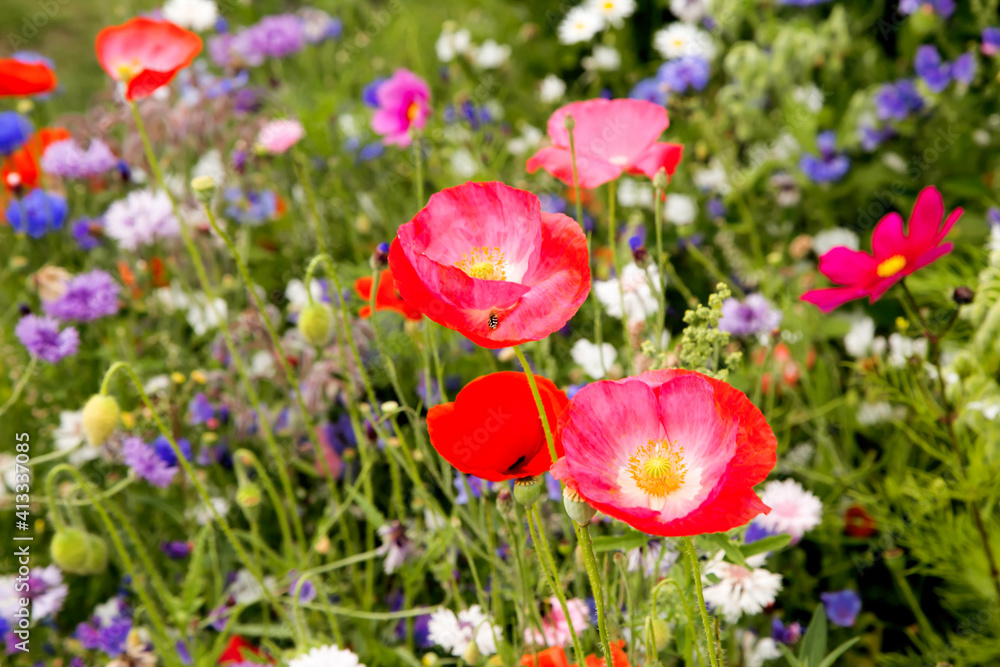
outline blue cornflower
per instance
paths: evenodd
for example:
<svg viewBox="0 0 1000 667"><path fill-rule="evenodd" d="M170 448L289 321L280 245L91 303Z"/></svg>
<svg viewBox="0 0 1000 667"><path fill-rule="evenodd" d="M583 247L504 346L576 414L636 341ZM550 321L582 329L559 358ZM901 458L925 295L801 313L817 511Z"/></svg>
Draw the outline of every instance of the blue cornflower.
<svg viewBox="0 0 1000 667"><path fill-rule="evenodd" d="M854 590L846 589L845 590L822 593L820 596L825 608L826 614L830 622L834 625L842 627L849 627L853 626L862 607L862 602L860 596Z"/></svg>
<svg viewBox="0 0 1000 667"><path fill-rule="evenodd" d="M0 155L9 155L22 146L30 137L33 131L32 125L28 119L14 111L0 112Z"/></svg>
<svg viewBox="0 0 1000 667"><path fill-rule="evenodd" d="M982 41L980 49L983 54L991 57L1000 52L1000 28L994 27L988 27L983 29L981 37Z"/></svg>
<svg viewBox="0 0 1000 667"><path fill-rule="evenodd" d="M365 162L373 160L383 155L385 151L384 143L378 142L373 142L362 147L358 155L359 159Z"/></svg>
<svg viewBox="0 0 1000 667"><path fill-rule="evenodd" d="M925 83L930 90L935 93L940 93L948 86L952 79L952 73L950 65L942 60L937 48L932 45L923 45L917 49L914 61L915 71Z"/></svg>
<svg viewBox="0 0 1000 667"><path fill-rule="evenodd" d="M203 392L199 392L193 397L188 406L188 420L190 424L195 425L204 423L214 417L215 411L214 407Z"/></svg>
<svg viewBox="0 0 1000 667"><path fill-rule="evenodd" d="M662 106L666 105L669 97L669 93L662 81L655 77L651 77L642 80L637 83L630 92L628 97L632 99L638 99L648 101Z"/></svg>
<svg viewBox="0 0 1000 667"><path fill-rule="evenodd" d="M379 104L377 98L377 92L379 88L387 79L386 77L377 77L363 88L361 98L363 103L374 108L378 108Z"/></svg>
<svg viewBox="0 0 1000 667"><path fill-rule="evenodd" d="M899 7L899 12L905 15L913 14L920 10L923 10L930 13L936 13L944 18L948 18L954 13L955 7L954 0L900 0Z"/></svg>
<svg viewBox="0 0 1000 667"><path fill-rule="evenodd" d="M795 644L801 636L802 632L801 624L794 622L785 627L780 618L775 617L772 622L772 637L776 642L788 645Z"/></svg>
<svg viewBox="0 0 1000 667"><path fill-rule="evenodd" d="M967 85L971 84L977 71L978 64L972 52L967 52L951 63L951 76L960 83Z"/></svg>
<svg viewBox="0 0 1000 667"><path fill-rule="evenodd" d="M919 111L923 108L924 102L912 80L908 79L901 79L893 83L884 84L875 95L876 114L880 120L904 120L910 113Z"/></svg>
<svg viewBox="0 0 1000 667"><path fill-rule="evenodd" d="M101 219L82 218L73 222L71 228L73 237L80 249L85 250L90 250L101 244L101 232L103 228L103 223Z"/></svg>
<svg viewBox="0 0 1000 667"><path fill-rule="evenodd" d="M696 56L684 56L667 62L661 66L657 74L657 78L669 91L683 93L691 89L697 91L703 90L707 86L710 76L710 65L706 59Z"/></svg>
<svg viewBox="0 0 1000 667"><path fill-rule="evenodd" d="M162 435L152 442L152 446L159 458L170 467L177 467L179 462L174 450L166 436ZM186 460L190 461L193 456L192 449L189 441L184 438L178 438L176 442L183 455Z"/></svg>
<svg viewBox="0 0 1000 667"><path fill-rule="evenodd" d="M40 238L50 231L54 231L60 229L65 221L68 211L67 201L61 196L49 193L41 189L35 189L19 200L15 199L10 202L6 210L6 218L15 232L25 233L32 238Z"/></svg>
<svg viewBox="0 0 1000 667"><path fill-rule="evenodd" d="M819 183L840 181L850 169L850 159L846 156L836 152L836 133L831 131L821 132L817 137L817 145L820 155L804 154L799 162L800 169L814 182Z"/></svg>

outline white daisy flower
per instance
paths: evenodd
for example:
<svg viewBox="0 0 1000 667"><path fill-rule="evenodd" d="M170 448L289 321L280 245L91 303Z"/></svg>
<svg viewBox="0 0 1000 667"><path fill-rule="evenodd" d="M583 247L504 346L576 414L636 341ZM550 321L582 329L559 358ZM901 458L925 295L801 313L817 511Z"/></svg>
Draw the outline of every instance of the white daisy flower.
<svg viewBox="0 0 1000 667"><path fill-rule="evenodd" d="M508 141L507 146L508 151L514 155L523 155L540 143L544 136L541 130L528 124L521 125L521 135Z"/></svg>
<svg viewBox="0 0 1000 667"><path fill-rule="evenodd" d="M581 63L584 68L589 71L614 71L619 69L621 65L621 55L618 50L613 47L598 45L594 47L592 55L584 58Z"/></svg>
<svg viewBox="0 0 1000 667"><path fill-rule="evenodd" d="M563 44L573 44L590 40L605 27L605 20L601 14L588 5L579 5L568 12L558 28L558 39Z"/></svg>
<svg viewBox="0 0 1000 667"><path fill-rule="evenodd" d="M624 20L632 15L636 10L637 6L635 0L588 0L586 4L590 9L596 13L608 24L616 27L620 27L624 24Z"/></svg>
<svg viewBox="0 0 1000 667"><path fill-rule="evenodd" d="M857 234L851 230L844 228L835 228L822 231L816 234L813 238L813 249L816 255L820 257L835 247L846 247L852 250L859 250L860 239Z"/></svg>
<svg viewBox="0 0 1000 667"><path fill-rule="evenodd" d="M470 32L465 29L454 30L452 24L446 23L442 32L435 44L435 49L439 60L445 63L450 62L460 55L466 55L470 53L472 48Z"/></svg>
<svg viewBox="0 0 1000 667"><path fill-rule="evenodd" d="M561 78L554 74L549 74L541 81L538 94L541 102L545 104L550 104L558 101L563 98L567 87L565 82Z"/></svg>
<svg viewBox="0 0 1000 667"><path fill-rule="evenodd" d="M346 649L340 649L335 645L325 645L311 650L292 659L288 663L288 667L365 667L360 661L359 657L351 651Z"/></svg>
<svg viewBox="0 0 1000 667"><path fill-rule="evenodd" d="M199 32L205 31L215 26L219 15L218 7L213 0L169 0L163 7L162 12L165 19L182 27Z"/></svg>
<svg viewBox="0 0 1000 667"><path fill-rule="evenodd" d="M491 39L486 41L475 50L472 58L473 64L482 69L496 69L507 63L511 54L511 47L508 45L502 45Z"/></svg>
<svg viewBox="0 0 1000 667"><path fill-rule="evenodd" d="M570 353L574 362L582 368L587 375L594 379L600 379L605 377L605 369L611 369L617 358L617 353L613 345L605 342L600 346L586 339L580 339L572 347Z"/></svg>
<svg viewBox="0 0 1000 667"><path fill-rule="evenodd" d="M452 172L458 177L468 179L473 177L479 171L479 165L471 152L464 148L459 148L453 152L449 160Z"/></svg>
<svg viewBox="0 0 1000 667"><path fill-rule="evenodd" d="M654 34L653 41L654 48L666 59L673 59L685 56L697 56L710 61L716 56L716 46L709 33L695 26L680 22L675 22L660 30Z"/></svg>
<svg viewBox="0 0 1000 667"><path fill-rule="evenodd" d="M747 559L747 567L723 561L724 553L720 551L703 569L705 601L729 623L736 623L743 614L756 614L774 602L777 594L782 588L782 576L760 567L767 554L761 554ZM710 573L718 578L718 583L712 583L707 577Z"/></svg>
<svg viewBox="0 0 1000 667"><path fill-rule="evenodd" d="M773 533L785 533L791 535L797 541L808 531L819 525L822 520L823 505L817 496L806 490L794 479L767 482L760 495L761 501L770 507L772 511L755 519L755 523Z"/></svg>
<svg viewBox="0 0 1000 667"><path fill-rule="evenodd" d="M201 336L205 334L211 329L219 328L226 320L228 312L226 302L222 299L217 297L211 301L202 293L197 293L192 295L187 311L186 319L196 335Z"/></svg>
<svg viewBox="0 0 1000 667"><path fill-rule="evenodd" d="M682 21L694 24L699 23L707 14L711 8L712 0L671 0L670 5L670 11Z"/></svg>
<svg viewBox="0 0 1000 667"><path fill-rule="evenodd" d="M633 179L620 179L618 185L616 193L618 202L622 207L638 207L651 208L654 200L654 192L648 180L641 183Z"/></svg>
<svg viewBox="0 0 1000 667"><path fill-rule="evenodd" d="M621 283L624 294L624 304L625 316L630 327L645 321L647 317L658 311L658 301L655 291L662 288L656 265L650 265L645 269L639 267L633 262L622 268ZM623 318L621 296L619 292L619 279L616 277L606 281L594 281L593 286L594 294L610 316L619 319Z"/></svg>
<svg viewBox="0 0 1000 667"><path fill-rule="evenodd" d="M692 197L682 194L672 194L667 196L666 202L664 206L664 217L667 221L677 225L684 225L693 223L697 215L698 209L696 202Z"/></svg>
<svg viewBox="0 0 1000 667"><path fill-rule="evenodd" d="M237 604L244 605L253 604L265 598L265 589L248 570L242 569L237 572L234 580L229 589L229 593ZM263 585L273 592L277 589L277 580L272 576L265 576Z"/></svg>
<svg viewBox="0 0 1000 667"><path fill-rule="evenodd" d="M483 612L479 605L474 605L469 608L459 612L457 616L453 611L445 609L438 610L431 615L428 626L430 640L454 656L463 656L473 642L482 656L492 655L496 653L495 631L498 635L501 631L493 625L491 620Z"/></svg>
<svg viewBox="0 0 1000 667"><path fill-rule="evenodd" d="M927 358L928 347L928 343L927 339L922 337L917 339L906 337L899 333L893 333L888 338L888 348L889 348L887 360L890 365L895 368L903 368L911 358L916 357L923 359Z"/></svg>
<svg viewBox="0 0 1000 667"><path fill-rule="evenodd" d="M876 327L873 318L862 315L854 319L850 328L844 339L845 349L850 356L856 359L867 357L871 351L875 336L875 331Z"/></svg>

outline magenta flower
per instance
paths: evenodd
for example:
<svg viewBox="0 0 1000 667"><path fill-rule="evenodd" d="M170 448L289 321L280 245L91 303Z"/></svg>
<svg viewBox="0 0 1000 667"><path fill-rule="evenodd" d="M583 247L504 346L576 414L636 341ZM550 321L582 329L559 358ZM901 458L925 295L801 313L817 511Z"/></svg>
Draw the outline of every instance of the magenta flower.
<svg viewBox="0 0 1000 667"><path fill-rule="evenodd" d="M837 246L820 257L819 271L840 287L812 290L802 295L801 299L814 304L827 313L849 301L869 297L873 304L893 285L912 273L952 251L953 243L941 243L964 211L960 208L955 209L941 225L944 209L942 197L936 187L928 187L921 191L915 204L905 234L901 216L894 212L883 217L876 226L872 239L872 253Z"/></svg>
<svg viewBox="0 0 1000 667"><path fill-rule="evenodd" d="M398 69L391 78L382 83L375 92L375 99L378 108L372 120L372 129L383 137L383 143L403 147L408 146L413 142L409 132L412 127L423 129L431 112L429 103L430 91L428 84L418 76L406 69Z"/></svg>

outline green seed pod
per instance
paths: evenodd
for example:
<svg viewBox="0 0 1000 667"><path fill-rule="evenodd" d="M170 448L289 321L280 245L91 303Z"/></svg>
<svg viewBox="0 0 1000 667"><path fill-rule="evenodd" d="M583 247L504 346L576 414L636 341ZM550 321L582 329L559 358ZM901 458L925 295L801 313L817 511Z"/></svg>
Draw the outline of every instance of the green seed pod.
<svg viewBox="0 0 1000 667"><path fill-rule="evenodd" d="M90 446L99 446L105 443L118 424L121 413L118 403L112 396L94 395L88 400L83 409L82 418L82 429Z"/></svg>
<svg viewBox="0 0 1000 667"><path fill-rule="evenodd" d="M518 478L515 482L513 493L515 499L523 506L529 507L537 501L541 494L543 486L541 478L537 477Z"/></svg>
<svg viewBox="0 0 1000 667"><path fill-rule="evenodd" d="M50 545L50 555L53 562L63 571L72 574L79 574L86 573L91 550L89 541L90 537L85 531L70 527L59 530L55 535Z"/></svg>
<svg viewBox="0 0 1000 667"><path fill-rule="evenodd" d="M564 487L563 496L564 508L571 519L578 524L582 526L588 525L596 514L596 510L587 503L580 495L573 491L568 487Z"/></svg>
<svg viewBox="0 0 1000 667"><path fill-rule="evenodd" d="M299 316L298 327L302 336L306 341L315 346L325 345L329 341L332 331L333 319L331 310L323 304L317 303L310 303L302 310Z"/></svg>

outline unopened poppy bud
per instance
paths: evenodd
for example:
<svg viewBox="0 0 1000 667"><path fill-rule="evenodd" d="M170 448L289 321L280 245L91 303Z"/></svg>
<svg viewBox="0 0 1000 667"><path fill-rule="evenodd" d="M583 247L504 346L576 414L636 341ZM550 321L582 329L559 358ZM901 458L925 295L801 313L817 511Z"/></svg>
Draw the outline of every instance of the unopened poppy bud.
<svg viewBox="0 0 1000 667"><path fill-rule="evenodd" d="M208 175L203 175L193 178L190 184L195 195L202 203L206 203L210 201L216 192L216 184L214 179Z"/></svg>
<svg viewBox="0 0 1000 667"><path fill-rule="evenodd" d="M426 667L432 667L437 664L438 660L438 656L434 653L428 652L422 656L421 663Z"/></svg>
<svg viewBox="0 0 1000 667"><path fill-rule="evenodd" d="M463 660L470 665L474 665L478 663L481 655L476 642L471 640L462 655Z"/></svg>
<svg viewBox="0 0 1000 667"><path fill-rule="evenodd" d="M665 169L661 167L656 173L653 179L653 183L654 189L660 190L664 190L668 184L668 178Z"/></svg>
<svg viewBox="0 0 1000 667"><path fill-rule="evenodd" d="M537 477L520 478L515 481L513 494L518 503L524 506L529 507L537 501L541 494L543 487L541 478Z"/></svg>
<svg viewBox="0 0 1000 667"><path fill-rule="evenodd" d="M262 494L260 486L255 483L248 483L242 486L237 490L236 499L241 508L247 509L254 508L261 502Z"/></svg>
<svg viewBox="0 0 1000 667"><path fill-rule="evenodd" d="M104 395L94 395L86 403L82 412L82 430L90 446L98 446L103 445L114 430L119 421L121 413L118 403L113 397Z"/></svg>
<svg viewBox="0 0 1000 667"><path fill-rule="evenodd" d="M514 503L512 495L509 489L503 486L498 492L496 501L498 510L502 516L509 518L511 517L513 511Z"/></svg>
<svg viewBox="0 0 1000 667"><path fill-rule="evenodd" d="M970 303L973 301L975 294L969 287L961 286L954 290L953 299L956 304L962 305Z"/></svg>
<svg viewBox="0 0 1000 667"><path fill-rule="evenodd" d="M323 304L314 302L305 306L299 315L298 330L306 341L315 346L325 345L330 339L333 321L330 309Z"/></svg>
<svg viewBox="0 0 1000 667"><path fill-rule="evenodd" d="M70 527L58 531L53 538L50 547L50 555L52 560L62 571L74 574L85 573L89 553L88 536L85 531Z"/></svg>
<svg viewBox="0 0 1000 667"><path fill-rule="evenodd" d="M596 514L596 510L592 507L576 492L566 486L563 489L563 496L564 508L571 519L576 523L582 526L588 525Z"/></svg>
<svg viewBox="0 0 1000 667"><path fill-rule="evenodd" d="M664 651L670 642L671 636L671 632L668 624L663 619L651 617L647 617L645 627L647 647L653 647L657 653Z"/></svg>
<svg viewBox="0 0 1000 667"><path fill-rule="evenodd" d="M567 115L564 119L563 124L566 129L572 131L575 127L575 120L572 115Z"/></svg>
<svg viewBox="0 0 1000 667"><path fill-rule="evenodd" d="M388 266L388 258L390 249L390 245L388 243L382 242L376 248L371 257L370 264L373 269L381 269Z"/></svg>
<svg viewBox="0 0 1000 667"><path fill-rule="evenodd" d="M108 561L108 551L107 546L104 540L96 535L87 534L87 543L88 549L87 558L84 565L86 574L101 574L107 569Z"/></svg>

